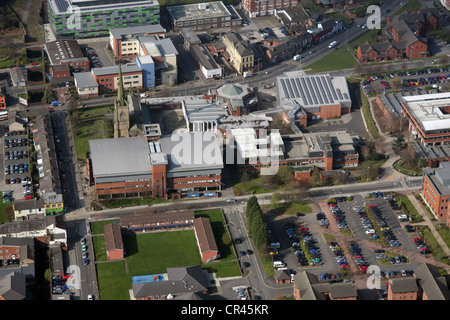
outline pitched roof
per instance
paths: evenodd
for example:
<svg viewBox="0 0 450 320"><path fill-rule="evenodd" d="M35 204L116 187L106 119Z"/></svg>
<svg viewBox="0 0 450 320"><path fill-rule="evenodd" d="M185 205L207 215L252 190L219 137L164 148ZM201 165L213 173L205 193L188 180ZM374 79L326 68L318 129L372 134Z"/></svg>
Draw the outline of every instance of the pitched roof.
<svg viewBox="0 0 450 320"><path fill-rule="evenodd" d="M26 277L24 274L13 271L0 279L0 296L5 300L24 300L26 296Z"/></svg>
<svg viewBox="0 0 450 320"><path fill-rule="evenodd" d="M117 223L109 223L111 224L106 224L104 227L104 235L106 251L117 250L117 249L122 250L124 249L121 231L120 225Z"/></svg>
<svg viewBox="0 0 450 320"><path fill-rule="evenodd" d="M429 300L450 300L450 291L446 284L445 279L439 273L436 267L432 265L423 263L414 269L415 276L418 280L420 285L423 290L424 295L426 295Z"/></svg>
<svg viewBox="0 0 450 320"><path fill-rule="evenodd" d="M174 295L176 296L189 293L202 292L207 292L207 283L200 265L196 266L194 266L175 268L167 268L167 272L168 280L164 281L137 283L133 283L132 285L134 297L141 298L155 296Z"/></svg>
<svg viewBox="0 0 450 320"><path fill-rule="evenodd" d="M417 280L413 277L410 277L406 278L395 278L391 280L390 288L393 293L401 293L414 292L418 292Z"/></svg>
<svg viewBox="0 0 450 320"><path fill-rule="evenodd" d="M215 240L214 235L209 218L203 217L198 218L194 219L194 228L197 239L198 244L201 253L210 252L218 252L218 248Z"/></svg>

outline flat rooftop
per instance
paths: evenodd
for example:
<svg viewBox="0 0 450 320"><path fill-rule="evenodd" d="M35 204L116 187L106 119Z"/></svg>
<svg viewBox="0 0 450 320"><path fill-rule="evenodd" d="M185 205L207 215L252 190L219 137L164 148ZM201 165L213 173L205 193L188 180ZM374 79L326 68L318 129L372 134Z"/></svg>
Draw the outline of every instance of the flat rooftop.
<svg viewBox="0 0 450 320"><path fill-rule="evenodd" d="M425 131L446 130L450 130L450 114L440 108L450 107L450 94L448 91L443 93L429 94L423 95L405 96L402 98L405 105L418 122L419 122Z"/></svg>
<svg viewBox="0 0 450 320"><path fill-rule="evenodd" d="M99 178L106 182L107 179L118 180L130 180L141 177L150 177L152 171L151 164L168 164L167 171L170 172L188 171L195 170L202 171L212 169L223 169L223 161L220 147L216 135L211 133L184 133L161 136L159 142L149 142L145 137L141 136L127 138L109 139L99 139L89 140L90 151L91 155L94 178Z"/></svg>
<svg viewBox="0 0 450 320"><path fill-rule="evenodd" d="M89 143L93 168L94 177L111 176L136 175L147 175L151 174L151 169L149 155L149 149L147 140L142 136L137 137L114 139L101 139L89 140Z"/></svg>
<svg viewBox="0 0 450 320"><path fill-rule="evenodd" d="M159 24L155 24L151 25L139 26L119 28L114 28L109 30L112 37L116 39L121 39L124 37L142 36L144 35L159 34L164 33L167 31Z"/></svg>
<svg viewBox="0 0 450 320"><path fill-rule="evenodd" d="M168 11L174 20L179 21L186 21L207 18L212 18L216 17L229 16L231 22L231 14L226 7L221 1L216 1L214 2L209 2L192 4L172 6L167 7Z"/></svg>
<svg viewBox="0 0 450 320"><path fill-rule="evenodd" d="M185 116L189 122L200 121L218 121L222 117L228 115L228 108L224 105L219 105L214 103L210 103L203 99L199 101L183 101L183 111Z"/></svg>
<svg viewBox="0 0 450 320"><path fill-rule="evenodd" d="M119 74L119 66L108 66L110 67L106 67L96 68L92 69L92 73L97 76L107 75L114 74ZM134 72L141 72L142 70L140 67L135 64L129 64L125 65L122 65L121 68L122 74L124 74Z"/></svg>

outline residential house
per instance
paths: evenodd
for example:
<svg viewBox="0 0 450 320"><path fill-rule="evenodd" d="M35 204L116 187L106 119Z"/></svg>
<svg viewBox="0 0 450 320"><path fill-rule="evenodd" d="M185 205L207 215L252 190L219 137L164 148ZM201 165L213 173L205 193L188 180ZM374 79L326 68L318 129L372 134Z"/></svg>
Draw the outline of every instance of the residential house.
<svg viewBox="0 0 450 320"><path fill-rule="evenodd" d="M307 271L301 271L294 276L294 287L293 292L295 300L357 300L358 296L356 287L351 283L339 283L321 282L318 278L318 276Z"/></svg>
<svg viewBox="0 0 450 320"><path fill-rule="evenodd" d="M0 278L0 300L24 300L26 297L26 278L24 274L16 271L13 271Z"/></svg>
<svg viewBox="0 0 450 320"><path fill-rule="evenodd" d="M29 220L31 215L37 215L42 218L45 214L45 204L43 200L31 199L33 200L15 200L13 203L14 216L14 220Z"/></svg>
<svg viewBox="0 0 450 320"><path fill-rule="evenodd" d="M423 9L413 13L405 13L387 18L386 25L382 30L382 35L387 39L378 43L371 43L367 42L361 45L357 49L357 58L362 62L375 62L391 60L412 59L423 58L429 56L428 41L426 37L430 31L438 30L441 26L438 11L433 9Z"/></svg>

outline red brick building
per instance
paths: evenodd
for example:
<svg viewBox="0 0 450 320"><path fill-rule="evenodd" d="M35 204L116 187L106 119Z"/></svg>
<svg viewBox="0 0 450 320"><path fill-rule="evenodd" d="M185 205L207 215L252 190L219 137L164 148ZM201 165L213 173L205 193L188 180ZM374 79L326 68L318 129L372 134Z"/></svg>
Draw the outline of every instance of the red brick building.
<svg viewBox="0 0 450 320"><path fill-rule="evenodd" d="M404 278L397 278L389 279L388 284L388 293L387 300L398 300L402 301L407 300L417 300L418 296L419 289L417 283L417 279L413 277L408 277Z"/></svg>
<svg viewBox="0 0 450 320"><path fill-rule="evenodd" d="M276 10L280 10L284 8L293 7L300 5L299 0L288 0L284 1L268 0L264 1L254 0L242 0L242 6L244 11L250 18L254 18L260 16L273 15Z"/></svg>
<svg viewBox="0 0 450 320"><path fill-rule="evenodd" d="M112 260L123 259L124 255L124 248L122 236L121 229L120 225L116 223L111 223L104 226L104 231L105 247L107 255L107 261Z"/></svg>
<svg viewBox="0 0 450 320"><path fill-rule="evenodd" d="M173 230L192 229L194 225L194 211L184 211L182 212L169 212L137 215L133 216L124 216L120 218L120 225L123 229L137 233L142 232L171 231Z"/></svg>
<svg viewBox="0 0 450 320"><path fill-rule="evenodd" d="M307 271L301 271L294 276L294 285L293 294L295 300L357 300L358 296L356 287L351 283L332 283L319 281L318 276Z"/></svg>
<svg viewBox="0 0 450 320"><path fill-rule="evenodd" d="M405 116L409 123L409 130L413 136L425 146L430 145L435 146L450 142L450 127L449 123L450 117L450 93L444 91L443 93L419 95L415 96L403 96L401 103L402 112Z"/></svg>
<svg viewBox="0 0 450 320"><path fill-rule="evenodd" d="M120 58L127 58L134 57L138 56L141 49L139 41L139 37L152 36L157 36L161 38L165 37L166 30L159 24L152 25L138 26L133 27L115 28L109 30L110 45L115 57Z"/></svg>
<svg viewBox="0 0 450 320"><path fill-rule="evenodd" d="M111 91L117 91L119 83L118 79L119 77L119 66L114 66L110 67L96 68L91 70L94 80L94 81L98 83L98 93L100 94ZM142 69L135 65L125 65L121 66L123 85L124 89L142 89L143 87Z"/></svg>
<svg viewBox="0 0 450 320"><path fill-rule="evenodd" d="M439 20L439 13L433 9L424 9L413 13L406 13L392 17L388 17L386 23L387 25L383 28L382 33L386 40L378 43L371 43L367 42L357 47L357 58L362 62L376 62L392 60L425 58L429 55L427 35L431 31L438 30L441 26Z"/></svg>
<svg viewBox="0 0 450 320"><path fill-rule="evenodd" d="M214 235L209 218L203 217L198 218L194 219L194 230L201 257L203 263L207 263L217 259L220 257L217 245L215 240Z"/></svg>
<svg viewBox="0 0 450 320"><path fill-rule="evenodd" d="M70 77L71 75L69 66L65 64L61 64L63 65L58 65L52 66L51 65L50 70L52 77L52 79L66 79Z"/></svg>
<svg viewBox="0 0 450 320"><path fill-rule="evenodd" d="M54 41L45 43L44 48L48 58L50 66L62 65L66 65L74 72L81 72L90 70L90 66L88 58L84 56L77 41L78 40L64 39Z"/></svg>
<svg viewBox="0 0 450 320"><path fill-rule="evenodd" d="M450 162L441 162L439 167L433 171L427 171L424 176L422 187L422 197L426 204L437 219L449 227L450 227L450 215L449 211L450 205L449 206L450 196Z"/></svg>
<svg viewBox="0 0 450 320"><path fill-rule="evenodd" d="M202 136L202 133L189 133L185 135L179 135L180 142L172 140L172 136L162 136L156 141L149 141L143 136L115 139L106 139L90 140L90 153L89 170L92 174L98 198L148 197L163 198L187 196L196 197L206 194L217 194L221 189L221 173L223 166L223 162L219 149L217 138L207 142L194 140ZM173 153L173 151L185 144L187 148L192 148L192 143L197 153L196 157L204 152L203 146L208 145L217 151L209 163L204 162L200 163L194 159L176 159L181 156ZM195 150L190 154L194 158ZM215 134L211 133L211 138Z"/></svg>

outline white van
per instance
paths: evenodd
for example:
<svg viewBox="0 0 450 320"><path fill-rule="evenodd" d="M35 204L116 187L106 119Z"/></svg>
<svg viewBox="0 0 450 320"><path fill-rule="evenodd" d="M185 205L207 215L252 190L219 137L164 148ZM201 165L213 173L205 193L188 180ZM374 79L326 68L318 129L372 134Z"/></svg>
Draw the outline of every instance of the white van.
<svg viewBox="0 0 450 320"><path fill-rule="evenodd" d="M337 41L334 41L330 43L328 47L331 48L335 47L337 45Z"/></svg>
<svg viewBox="0 0 450 320"><path fill-rule="evenodd" d="M286 267L286 265L281 261L274 261L273 263L273 267L279 268Z"/></svg>

